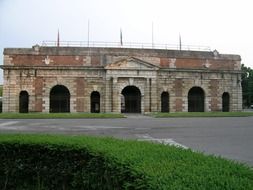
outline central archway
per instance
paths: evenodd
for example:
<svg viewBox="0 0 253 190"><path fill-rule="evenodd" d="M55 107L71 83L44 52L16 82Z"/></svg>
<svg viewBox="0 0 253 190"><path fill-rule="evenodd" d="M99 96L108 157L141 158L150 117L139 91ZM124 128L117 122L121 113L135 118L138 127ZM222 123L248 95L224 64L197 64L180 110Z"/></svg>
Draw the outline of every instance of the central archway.
<svg viewBox="0 0 253 190"><path fill-rule="evenodd" d="M121 107L121 112L124 113L141 113L141 93L139 89L137 87L133 86L128 86L124 88L121 93L123 96L124 97L120 99L122 100Z"/></svg>
<svg viewBox="0 0 253 190"><path fill-rule="evenodd" d="M61 85L57 85L53 87L50 92L50 112L52 113L69 112L70 112L70 93L68 89L65 86Z"/></svg>
<svg viewBox="0 0 253 190"><path fill-rule="evenodd" d="M188 112L204 112L204 101L205 97L203 89L199 87L194 87L190 89L188 93Z"/></svg>

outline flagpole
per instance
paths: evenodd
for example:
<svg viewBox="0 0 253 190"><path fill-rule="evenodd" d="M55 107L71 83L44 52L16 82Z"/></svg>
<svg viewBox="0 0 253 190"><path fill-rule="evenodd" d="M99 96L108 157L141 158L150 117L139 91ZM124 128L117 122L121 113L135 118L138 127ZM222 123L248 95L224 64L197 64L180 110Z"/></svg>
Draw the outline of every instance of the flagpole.
<svg viewBox="0 0 253 190"><path fill-rule="evenodd" d="M152 23L152 48L154 48L154 36L153 25L153 21Z"/></svg>
<svg viewBox="0 0 253 190"><path fill-rule="evenodd" d="M57 41L57 47L61 46L60 45L60 39L59 30L58 28Z"/></svg>
<svg viewBox="0 0 253 190"><path fill-rule="evenodd" d="M123 40L122 33L122 29L120 27L120 46L123 46Z"/></svg>
<svg viewBox="0 0 253 190"><path fill-rule="evenodd" d="M90 33L89 35L90 31L89 32L90 28L90 23L88 18L88 36L87 45L89 48L89 42L90 38L89 40L90 36L89 38Z"/></svg>
<svg viewBox="0 0 253 190"><path fill-rule="evenodd" d="M181 36L180 32L179 34L179 48L180 52L182 49Z"/></svg>

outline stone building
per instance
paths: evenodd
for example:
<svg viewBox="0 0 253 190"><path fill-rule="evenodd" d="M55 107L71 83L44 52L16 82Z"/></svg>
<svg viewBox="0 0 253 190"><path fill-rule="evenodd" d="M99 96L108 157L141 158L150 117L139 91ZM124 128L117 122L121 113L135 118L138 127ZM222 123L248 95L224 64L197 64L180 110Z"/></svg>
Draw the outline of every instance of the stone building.
<svg viewBox="0 0 253 190"><path fill-rule="evenodd" d="M159 112L199 112L222 111L242 111L241 69L241 59L239 55L220 54L216 51L190 51L147 49L121 48L69 47L46 47L37 45L30 48L4 48L4 63L1 67L4 71L3 104L3 112L115 112L136 113Z"/></svg>

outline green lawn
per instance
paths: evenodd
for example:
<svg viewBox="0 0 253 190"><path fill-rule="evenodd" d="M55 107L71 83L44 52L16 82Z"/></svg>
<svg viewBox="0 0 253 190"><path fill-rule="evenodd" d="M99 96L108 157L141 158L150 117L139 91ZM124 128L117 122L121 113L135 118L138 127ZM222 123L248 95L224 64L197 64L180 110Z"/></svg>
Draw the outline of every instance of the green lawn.
<svg viewBox="0 0 253 190"><path fill-rule="evenodd" d="M58 118L67 119L74 119L91 118L123 118L124 116L123 114L105 113L0 113L0 119L54 119Z"/></svg>
<svg viewBox="0 0 253 190"><path fill-rule="evenodd" d="M167 117L246 117L253 116L253 112L183 112L167 113L163 113L160 112L156 113L152 113L151 115L154 117L160 118Z"/></svg>
<svg viewBox="0 0 253 190"><path fill-rule="evenodd" d="M73 119L92 118L124 118L124 114L114 113L0 113L0 119L54 119L58 118L67 119ZM174 117L246 117L253 116L253 112L183 112L165 113L157 112L159 113L155 113L149 114L150 116L159 118Z"/></svg>
<svg viewBox="0 0 253 190"><path fill-rule="evenodd" d="M214 156L207 156L202 153L198 153L188 149L187 150L175 147L145 142L139 142L132 140L120 140L112 138L100 138L80 136L48 135L6 135L0 134L0 185L1 189L24 189L28 190L71 189L98 189L111 190L115 189L150 190L240 190L253 190L253 170L248 166Z"/></svg>

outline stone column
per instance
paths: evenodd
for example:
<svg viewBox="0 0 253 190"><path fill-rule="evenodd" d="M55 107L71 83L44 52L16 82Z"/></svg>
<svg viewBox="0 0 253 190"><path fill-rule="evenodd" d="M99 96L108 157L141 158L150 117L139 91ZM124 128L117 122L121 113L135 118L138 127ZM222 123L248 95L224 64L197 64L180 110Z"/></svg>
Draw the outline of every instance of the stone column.
<svg viewBox="0 0 253 190"><path fill-rule="evenodd" d="M148 113L151 112L151 100L150 102L151 98L151 80L150 78L146 78L146 80L144 92L144 113Z"/></svg>
<svg viewBox="0 0 253 190"><path fill-rule="evenodd" d="M231 108L230 106L230 111L242 111L242 91L240 77L238 76L233 76L232 85L232 90L230 98L231 103L230 104Z"/></svg>
<svg viewBox="0 0 253 190"><path fill-rule="evenodd" d="M241 78L241 74L238 74L237 77L237 91L238 89L237 96L237 104L238 106L236 111L242 111L242 107L243 103L242 98L242 93Z"/></svg>
<svg viewBox="0 0 253 190"><path fill-rule="evenodd" d="M183 96L183 80L181 79L175 79L174 82L175 98L175 104L174 111L177 112L182 112L183 110L183 98L182 100ZM185 97L189 96L188 95L188 91L186 94L185 92ZM188 106L186 106L187 108L188 111Z"/></svg>
<svg viewBox="0 0 253 190"><path fill-rule="evenodd" d="M106 78L105 81L106 79L105 84L105 110L104 108L105 112L112 112L111 101L112 103L112 98L111 93L112 95L111 91L112 87L111 88L112 84L112 79L110 78Z"/></svg>
<svg viewBox="0 0 253 190"><path fill-rule="evenodd" d="M113 78L112 83L112 101L111 99L112 103L112 112L116 112L119 113L120 111L120 98L118 90L117 79L118 78Z"/></svg>
<svg viewBox="0 0 253 190"><path fill-rule="evenodd" d="M151 79L151 88L150 86L151 91L150 96L151 94L150 98L151 104L151 110L149 111L153 112L157 112L158 111L158 107L157 92L157 80L155 79Z"/></svg>

